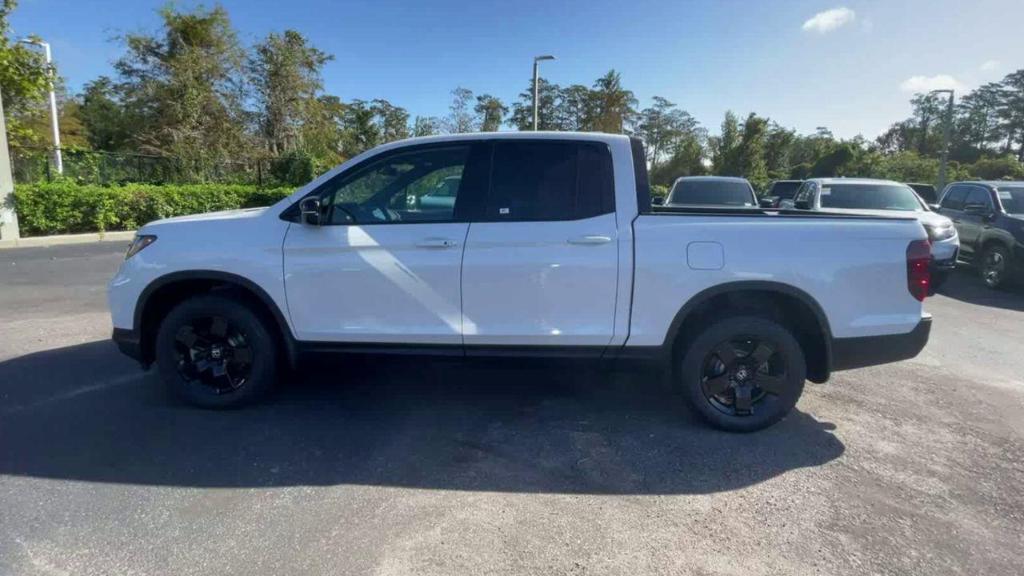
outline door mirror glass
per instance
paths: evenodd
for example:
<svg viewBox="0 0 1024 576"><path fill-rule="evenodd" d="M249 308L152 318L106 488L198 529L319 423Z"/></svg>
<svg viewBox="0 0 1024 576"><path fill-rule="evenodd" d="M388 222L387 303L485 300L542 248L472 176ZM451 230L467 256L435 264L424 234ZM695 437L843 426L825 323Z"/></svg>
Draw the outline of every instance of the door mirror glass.
<svg viewBox="0 0 1024 576"><path fill-rule="evenodd" d="M794 200L793 204L794 208L801 210L810 210L810 202L806 199Z"/></svg>
<svg viewBox="0 0 1024 576"><path fill-rule="evenodd" d="M315 197L307 197L300 201L301 222L308 225L317 226L321 225L321 202L319 198Z"/></svg>

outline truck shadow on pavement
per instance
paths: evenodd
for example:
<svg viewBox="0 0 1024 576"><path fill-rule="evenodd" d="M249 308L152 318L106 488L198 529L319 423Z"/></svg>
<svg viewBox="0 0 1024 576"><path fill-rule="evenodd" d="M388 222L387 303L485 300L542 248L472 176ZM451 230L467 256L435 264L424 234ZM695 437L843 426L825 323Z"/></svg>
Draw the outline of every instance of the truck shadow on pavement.
<svg viewBox="0 0 1024 576"><path fill-rule="evenodd" d="M831 432L835 427L798 410L774 428L747 436L710 430L675 397L662 390L657 373L604 374L588 368L380 359L335 362L318 367L313 376L297 378L261 405L220 412L190 408L165 394L152 372L144 375L109 342L101 341L27 355L0 362L0 474L81 481L191 487L263 487L346 484L531 493L648 494L707 493L731 490L768 480L793 469L821 465L841 456L845 447Z"/></svg>
<svg viewBox="0 0 1024 576"><path fill-rule="evenodd" d="M964 266L959 268L951 274L946 282L937 290L938 294L969 304L985 306L1017 311L1024 311L1024 290L1018 284L1004 289L994 290L985 286L976 269Z"/></svg>

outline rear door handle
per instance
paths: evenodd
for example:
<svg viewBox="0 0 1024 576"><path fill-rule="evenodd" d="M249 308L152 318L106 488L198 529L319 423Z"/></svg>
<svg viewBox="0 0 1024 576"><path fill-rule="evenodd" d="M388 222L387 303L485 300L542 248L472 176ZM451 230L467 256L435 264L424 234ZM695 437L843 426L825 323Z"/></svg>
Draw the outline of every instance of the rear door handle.
<svg viewBox="0 0 1024 576"><path fill-rule="evenodd" d="M601 235L584 235L580 236L574 237L568 239L568 243L579 245L596 245L609 243L613 239L609 236Z"/></svg>
<svg viewBox="0 0 1024 576"><path fill-rule="evenodd" d="M433 237L431 238L426 238L417 243L416 246L422 248L451 248L456 246L457 242L450 239Z"/></svg>

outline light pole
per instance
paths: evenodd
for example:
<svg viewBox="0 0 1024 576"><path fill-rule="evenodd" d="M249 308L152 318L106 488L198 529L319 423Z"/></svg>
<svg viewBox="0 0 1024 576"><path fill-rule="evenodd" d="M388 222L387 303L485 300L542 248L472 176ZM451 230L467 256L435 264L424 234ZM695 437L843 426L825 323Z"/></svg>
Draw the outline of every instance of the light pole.
<svg viewBox="0 0 1024 576"><path fill-rule="evenodd" d="M33 38L25 38L18 42L39 46L43 48L50 78L49 102L53 143L54 148L53 150L55 167L58 174L62 174L63 172L57 104L56 104L54 71L52 65L51 49L49 43Z"/></svg>
<svg viewBox="0 0 1024 576"><path fill-rule="evenodd" d="M551 60L555 60L555 57L551 55L534 56L533 65L533 130L538 131L538 91L539 77L538 70L540 61Z"/></svg>
<svg viewBox="0 0 1024 576"><path fill-rule="evenodd" d="M946 180L948 156L950 141L950 136L954 103L954 91L950 89L931 90L930 94L939 94L948 93L949 97L945 119L943 125L943 145L939 170L937 192L941 194L946 184Z"/></svg>

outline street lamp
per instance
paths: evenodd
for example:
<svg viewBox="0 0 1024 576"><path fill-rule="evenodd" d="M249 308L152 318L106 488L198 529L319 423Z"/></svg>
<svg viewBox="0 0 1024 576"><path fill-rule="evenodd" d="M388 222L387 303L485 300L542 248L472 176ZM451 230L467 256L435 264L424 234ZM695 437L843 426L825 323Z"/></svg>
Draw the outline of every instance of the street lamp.
<svg viewBox="0 0 1024 576"><path fill-rule="evenodd" d="M533 130L538 131L538 85L539 81L538 70L539 61L555 60L555 57L551 55L542 55L534 57L533 62Z"/></svg>
<svg viewBox="0 0 1024 576"><path fill-rule="evenodd" d="M949 94L946 116L943 126L943 146L940 163L937 189L940 194L944 188L946 183L947 165L950 140L950 134L953 114L954 100L954 91L950 89L931 90L930 94L940 94L947 93Z"/></svg>
<svg viewBox="0 0 1024 576"><path fill-rule="evenodd" d="M52 65L51 49L49 44L38 39L32 38L19 39L19 42L42 47L45 55L45 60L50 76L49 105L50 109L51 123L54 151L53 149L55 167L58 174L63 174L63 168L60 141L57 104L56 104L54 71Z"/></svg>

